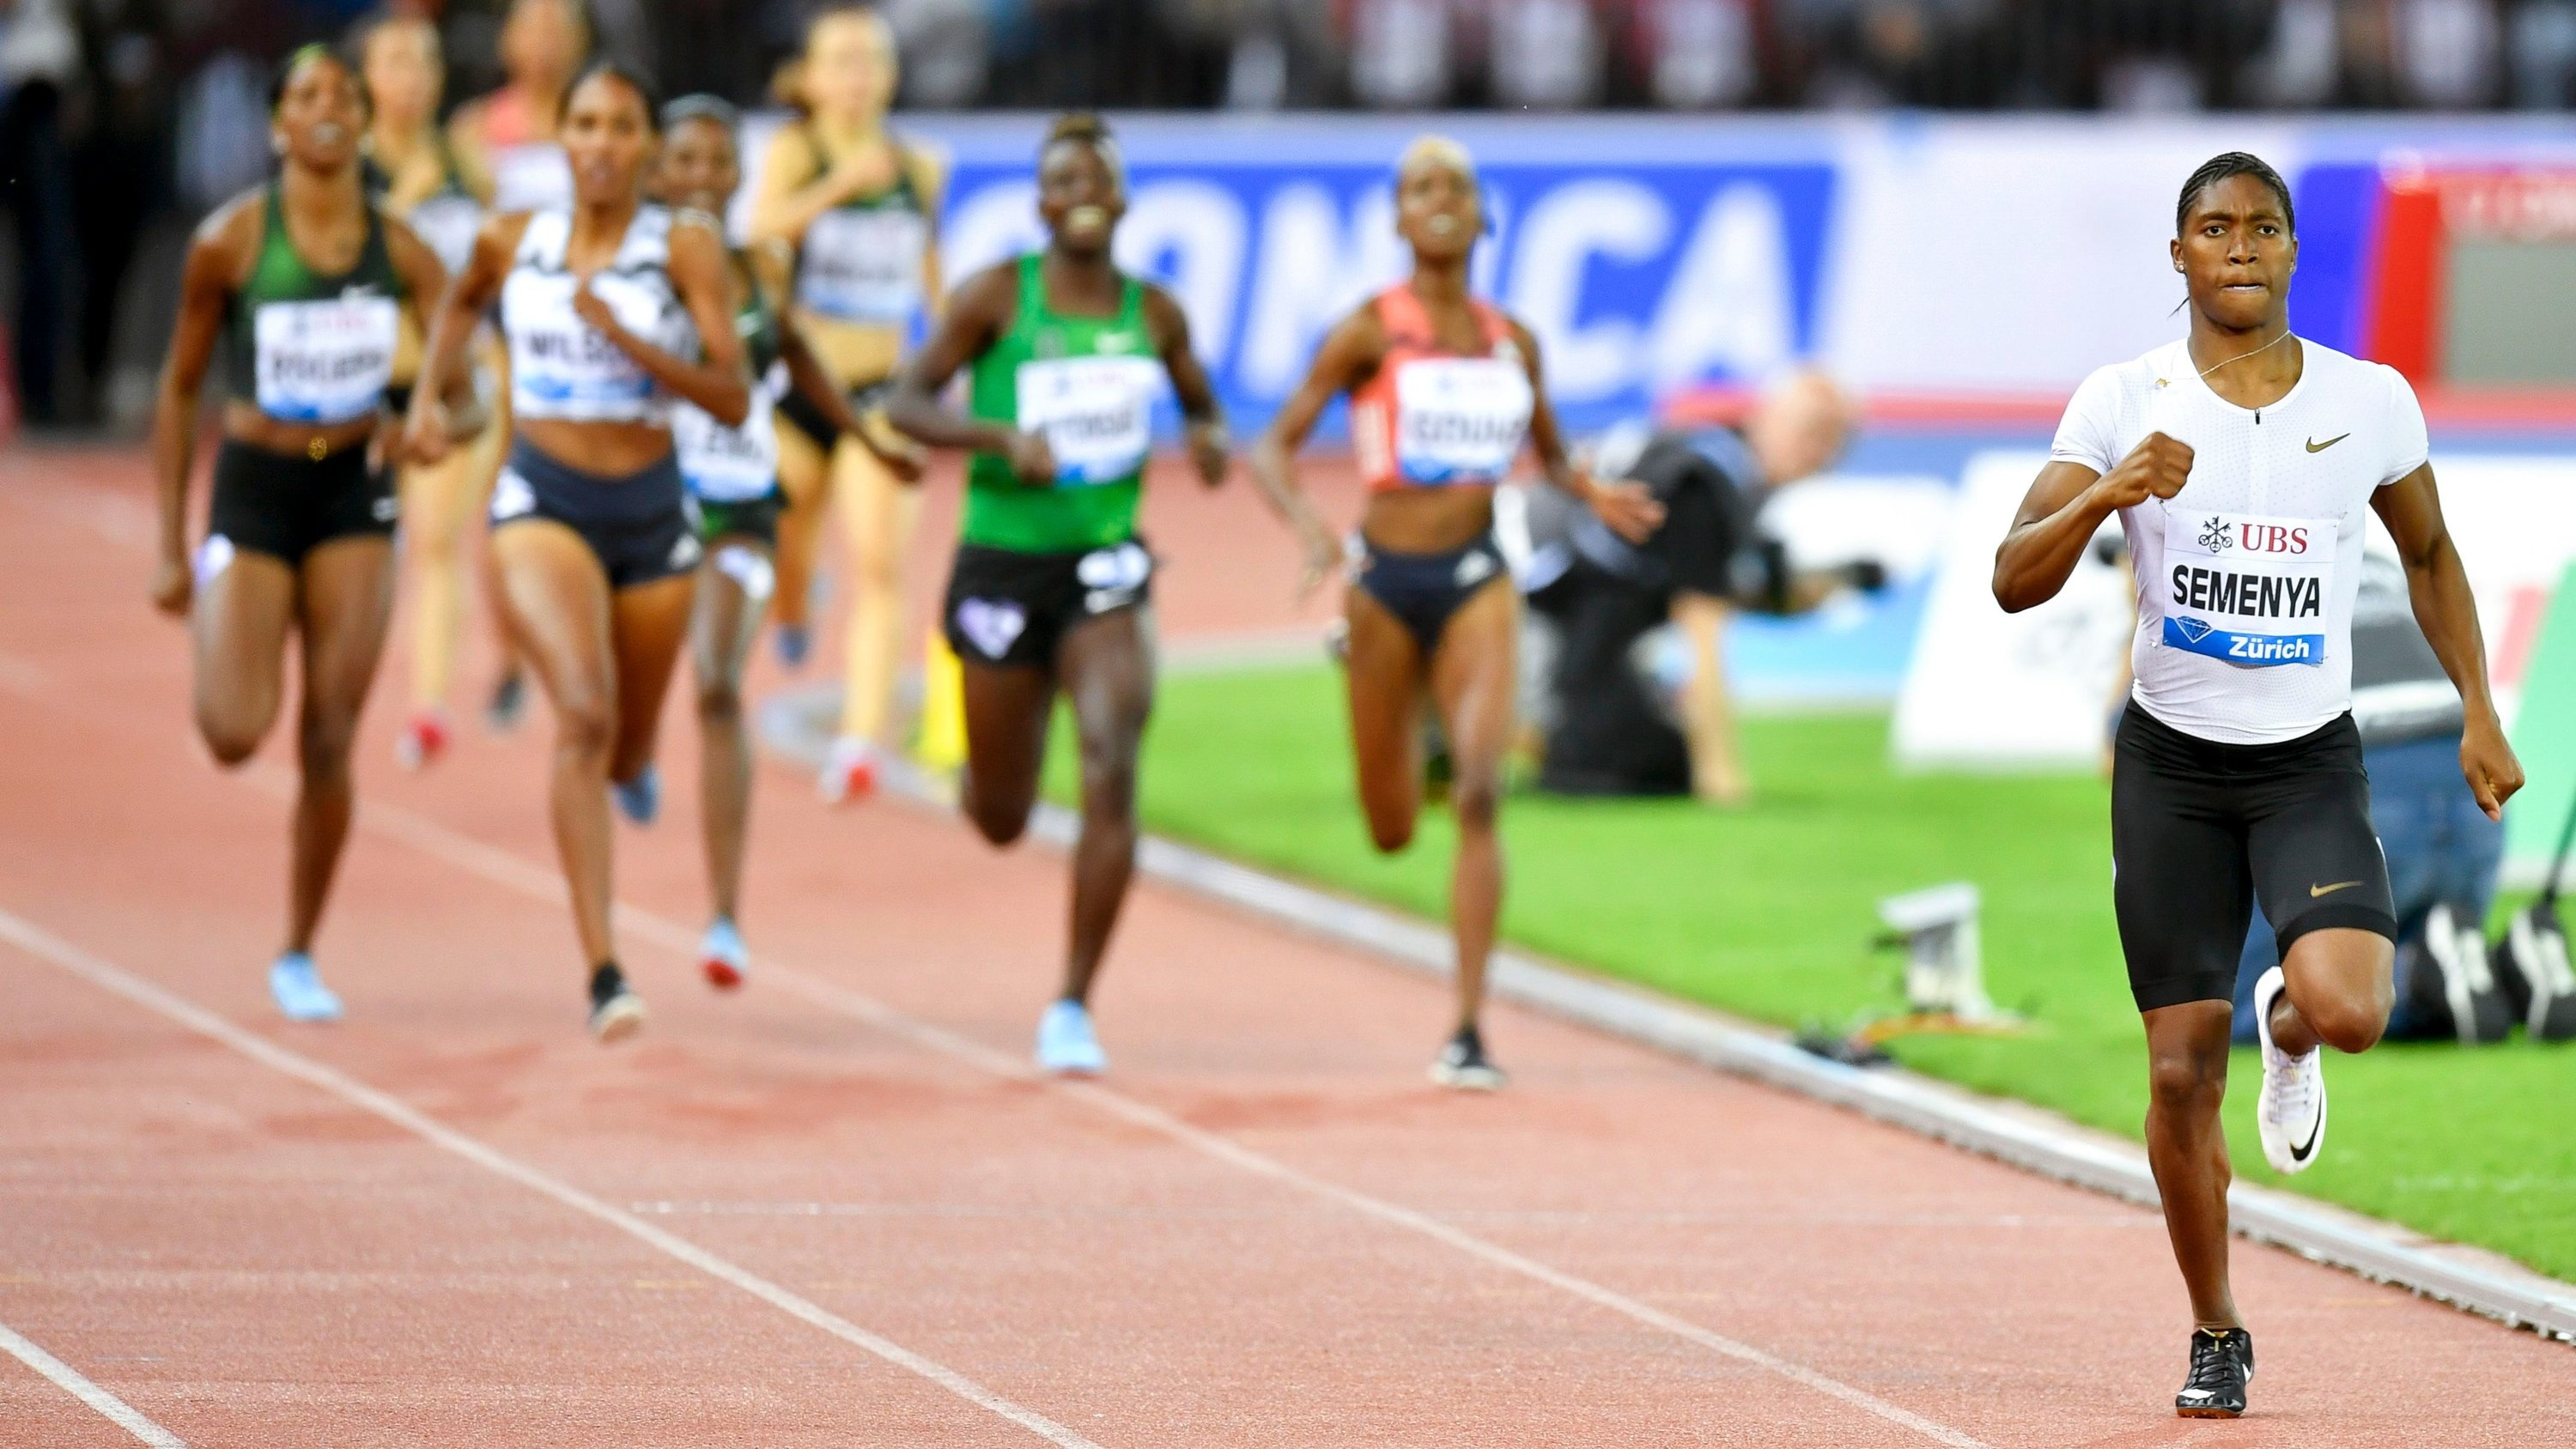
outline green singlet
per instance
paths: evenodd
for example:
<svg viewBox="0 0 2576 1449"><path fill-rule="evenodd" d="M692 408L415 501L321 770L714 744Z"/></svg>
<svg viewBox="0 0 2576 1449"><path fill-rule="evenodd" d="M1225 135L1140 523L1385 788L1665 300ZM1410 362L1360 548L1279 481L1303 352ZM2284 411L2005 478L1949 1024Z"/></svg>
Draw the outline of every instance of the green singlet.
<svg viewBox="0 0 2576 1449"><path fill-rule="evenodd" d="M233 395L284 421L336 425L376 411L390 382L404 288L391 262L381 219L372 202L367 205L367 235L355 264L345 274L322 276L294 249L283 214L280 188L273 182L265 191L263 236L255 265L234 299L224 335L226 374Z"/></svg>
<svg viewBox="0 0 2576 1449"><path fill-rule="evenodd" d="M961 538L965 543L1026 553L1065 553L1123 543L1134 535L1143 471L1151 446L1152 407L1165 376L1143 317L1143 285L1124 277L1119 311L1110 318L1070 316L1052 310L1045 297L1041 256L1031 253L1018 261L1018 298L1012 325L972 364L969 415L1046 436L1059 473L1053 487L1023 486L1003 455L979 452L971 460Z"/></svg>

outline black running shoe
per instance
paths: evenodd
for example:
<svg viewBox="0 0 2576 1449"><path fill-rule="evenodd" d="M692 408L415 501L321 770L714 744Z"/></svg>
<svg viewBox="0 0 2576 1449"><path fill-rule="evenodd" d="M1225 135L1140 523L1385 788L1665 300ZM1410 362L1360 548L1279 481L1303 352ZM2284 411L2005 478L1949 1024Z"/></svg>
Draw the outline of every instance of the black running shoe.
<svg viewBox="0 0 2576 1449"><path fill-rule="evenodd" d="M2237 1418L2246 1410L2246 1387L2255 1372L2250 1333L2241 1327L2226 1330L2196 1329L2191 1337L2189 1377L2175 1401L2178 1416L2197 1418Z"/></svg>
<svg viewBox="0 0 2576 1449"><path fill-rule="evenodd" d="M612 962L597 967L592 975L589 992L591 1003L589 1026L595 1037L603 1044L613 1043L633 1034L643 1024L646 1013L640 998L628 986L619 967Z"/></svg>
<svg viewBox="0 0 2576 1449"><path fill-rule="evenodd" d="M1444 1048L1430 1069L1431 1078L1440 1085L1461 1090L1494 1091L1506 1085L1506 1074L1487 1057L1477 1026L1471 1024L1462 1027Z"/></svg>
<svg viewBox="0 0 2576 1449"><path fill-rule="evenodd" d="M516 727L525 710L526 682L522 670L513 668L501 676L494 687L485 708L486 725L495 732L507 733Z"/></svg>

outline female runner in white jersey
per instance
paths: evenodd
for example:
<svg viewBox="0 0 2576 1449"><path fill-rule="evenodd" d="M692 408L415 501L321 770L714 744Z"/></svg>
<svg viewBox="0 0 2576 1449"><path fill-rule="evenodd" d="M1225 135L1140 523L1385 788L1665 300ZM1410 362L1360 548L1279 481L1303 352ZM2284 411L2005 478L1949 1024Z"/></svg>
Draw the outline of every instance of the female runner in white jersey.
<svg viewBox="0 0 2576 1449"><path fill-rule="evenodd" d="M560 135L572 167L576 198L570 210L505 214L488 223L438 311L410 426L416 448L438 452L437 386L455 375L475 321L497 301L511 363L515 441L492 500L492 545L504 622L553 702L559 727L549 797L590 989L592 1030L605 1042L633 1032L644 1012L616 963L611 925L610 783L629 818L648 823L658 805L652 750L661 703L689 623L701 547L691 526L669 422L675 400L693 404L727 426L740 426L751 410L725 245L713 218L645 203L642 190L658 138L658 104L644 81L611 63L595 64L567 91Z"/></svg>
<svg viewBox="0 0 2576 1449"><path fill-rule="evenodd" d="M1294 483L1294 455L1334 396L1350 394L1353 443L1370 496L1360 531L1365 550L1347 593L1349 710L1361 800L1375 847L1391 854L1410 843L1420 805L1419 712L1427 686L1454 756L1451 801L1460 832L1450 899L1456 950L1457 1027L1431 1071L1446 1086L1491 1090L1504 1080L1485 1052L1478 1021L1504 876L1496 823L1514 712L1518 600L1492 536L1492 496L1529 442L1549 482L1582 500L1623 536L1641 540L1660 522L1661 509L1639 484L1596 482L1568 460L1544 387L1537 344L1526 327L1471 294L1468 271L1485 220L1478 177L1463 146L1428 136L1408 147L1397 171L1398 230L1413 253L1412 277L1365 303L1326 336L1306 378L1282 406L1249 459L1265 495L1297 529L1308 555L1307 589L1340 561L1341 548Z"/></svg>
<svg viewBox="0 0 2576 1449"><path fill-rule="evenodd" d="M908 328L942 293L936 226L946 174L938 158L901 140L885 123L898 81L894 32L875 8L841 2L816 11L788 88L800 115L775 133L757 177L749 234L754 243L781 248L792 272L793 314L868 423L865 445L794 395L779 407L782 484L789 500L779 526L776 610L779 653L792 666L802 661L810 634L808 592L827 502L839 511L851 572L840 723L818 784L823 799L836 804L865 797L874 787L876 753L887 741L904 633L904 563L919 509L917 453L885 423L875 400L889 391Z"/></svg>
<svg viewBox="0 0 2576 1449"><path fill-rule="evenodd" d="M359 145L368 112L364 81L329 48L308 45L283 64L269 95L278 177L209 216L190 241L152 438L160 507L161 561L151 589L157 606L192 623L197 731L223 766L245 763L273 725L284 694L284 653L290 632L300 635L299 784L293 819L289 925L269 982L281 1010L294 1021L336 1020L342 1004L322 983L309 954L353 812L350 750L380 655L392 605L394 500L376 450L403 317L417 323L446 278L436 256L407 228L368 199L362 186ZM190 565L187 498L205 374L219 345L226 352L228 385L205 541Z"/></svg>
<svg viewBox="0 0 2576 1449"><path fill-rule="evenodd" d="M731 990L745 980L749 957L737 922L754 766L742 708L742 677L774 589L774 554L783 499L778 477L779 435L773 424L773 363L792 395L837 430L868 445L870 438L798 325L783 313L783 300L743 252L730 257L734 311L754 380L751 412L739 426L727 427L690 403L676 405L672 424L679 465L696 507L698 535L704 547L691 642L701 740L702 818L713 910L700 946L701 968L712 985ZM711 94L674 99L662 112L664 139L652 188L659 201L676 208L717 216L741 184L737 111Z"/></svg>
<svg viewBox="0 0 2576 1449"><path fill-rule="evenodd" d="M2266 1157L2284 1174L2304 1170L2321 1148L2326 1116L2320 1047L2358 1053L2376 1043L2391 1010L2395 921L2386 868L2371 827L2358 735L2350 715L2350 634L2368 508L2383 520L2405 564L2417 619L2465 704L2462 773L2491 817L2524 781L2489 694L2483 644L2467 578L2443 520L2416 398L2401 375L2291 335L2285 310L2298 252L2291 195L2277 174L2255 157L2231 152L2208 161L2182 187L2170 255L2188 285L2189 336L2091 375L2070 404L2051 454L1998 553L1992 587L2001 606L2015 612L2054 597L2103 521L2119 515L2136 571L2135 680L2115 746L2112 810L2116 917L2150 1056L2149 1156L2196 1322L2178 1413L2191 1418L2241 1415L2254 1355L2227 1278L2229 1157L2218 1118L2228 1061L2232 987L2251 909L2259 902L2280 940L2283 958L2255 991L2265 1073L2256 1117Z"/></svg>

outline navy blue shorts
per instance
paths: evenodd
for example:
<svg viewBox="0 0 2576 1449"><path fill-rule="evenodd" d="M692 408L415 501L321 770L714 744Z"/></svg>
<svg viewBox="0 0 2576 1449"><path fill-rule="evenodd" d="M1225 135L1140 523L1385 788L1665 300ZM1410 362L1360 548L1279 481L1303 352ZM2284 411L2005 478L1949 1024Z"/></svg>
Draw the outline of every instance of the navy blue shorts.
<svg viewBox="0 0 2576 1449"><path fill-rule="evenodd" d="M1490 533L1456 549L1434 553L1401 553L1366 545L1353 582L1397 617L1414 637L1426 662L1435 654L1448 621L1466 601L1485 588L1510 578L1509 570Z"/></svg>
<svg viewBox="0 0 2576 1449"><path fill-rule="evenodd" d="M669 454L628 477L606 477L577 470L518 438L495 485L489 510L495 529L535 518L564 524L580 535L600 562L613 590L639 586L695 569L704 552L696 528L696 511L674 456Z"/></svg>

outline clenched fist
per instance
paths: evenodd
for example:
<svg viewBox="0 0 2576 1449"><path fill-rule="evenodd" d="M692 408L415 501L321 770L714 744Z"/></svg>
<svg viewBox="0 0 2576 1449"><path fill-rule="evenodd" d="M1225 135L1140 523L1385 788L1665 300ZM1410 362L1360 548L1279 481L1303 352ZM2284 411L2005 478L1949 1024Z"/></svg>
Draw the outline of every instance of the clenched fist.
<svg viewBox="0 0 2576 1449"><path fill-rule="evenodd" d="M2094 484L2098 496L2115 509L2124 509L2142 503L2148 498L2171 499L2183 489L2195 456L2191 446L2161 432L2150 432L2113 469Z"/></svg>

